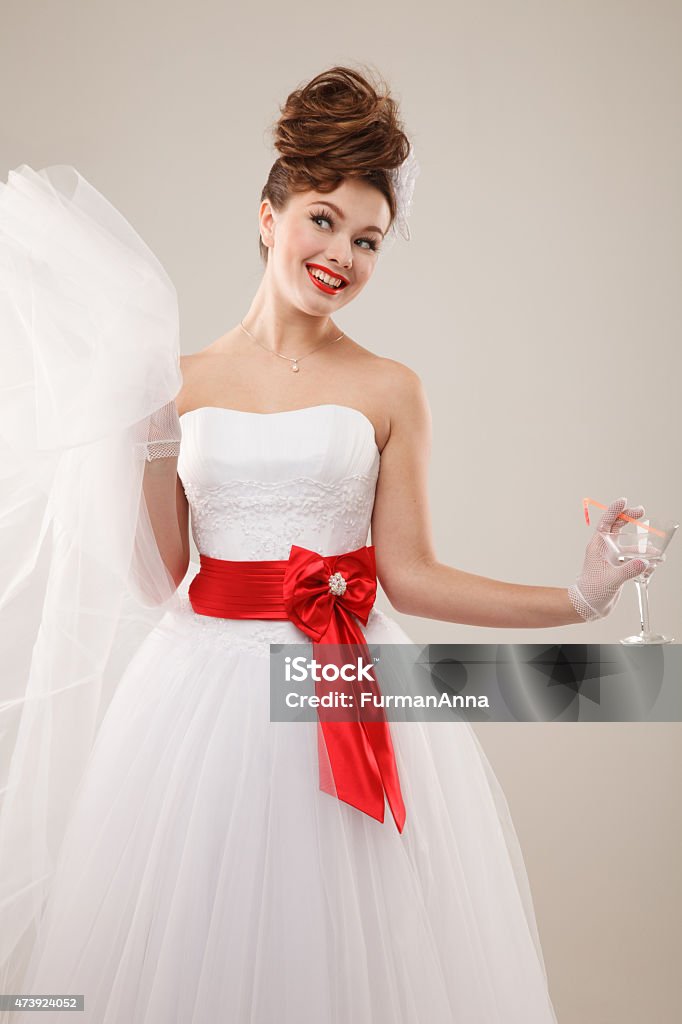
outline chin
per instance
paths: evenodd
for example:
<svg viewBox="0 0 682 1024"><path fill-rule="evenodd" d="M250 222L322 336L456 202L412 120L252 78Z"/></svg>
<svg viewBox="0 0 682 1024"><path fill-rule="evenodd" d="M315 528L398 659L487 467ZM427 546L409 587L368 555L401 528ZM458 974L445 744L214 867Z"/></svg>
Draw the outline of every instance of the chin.
<svg viewBox="0 0 682 1024"><path fill-rule="evenodd" d="M327 300L324 295L320 295L319 299L310 296L300 297L298 305L313 315L324 316L332 316L343 306L347 304L349 300L340 301L336 299Z"/></svg>

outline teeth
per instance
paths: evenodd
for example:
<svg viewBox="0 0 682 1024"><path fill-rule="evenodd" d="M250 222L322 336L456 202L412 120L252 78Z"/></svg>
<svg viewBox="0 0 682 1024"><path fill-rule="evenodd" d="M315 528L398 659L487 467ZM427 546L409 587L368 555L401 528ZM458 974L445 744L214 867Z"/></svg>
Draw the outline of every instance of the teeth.
<svg viewBox="0 0 682 1024"><path fill-rule="evenodd" d="M309 272L314 276L331 286L338 287L343 283L340 279L336 278L314 268L309 268Z"/></svg>

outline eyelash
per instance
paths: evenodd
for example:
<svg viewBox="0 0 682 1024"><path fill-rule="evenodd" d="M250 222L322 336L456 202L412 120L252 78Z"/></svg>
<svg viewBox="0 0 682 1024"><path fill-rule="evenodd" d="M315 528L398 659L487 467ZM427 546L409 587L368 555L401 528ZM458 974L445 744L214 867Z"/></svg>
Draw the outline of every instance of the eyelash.
<svg viewBox="0 0 682 1024"><path fill-rule="evenodd" d="M315 222L321 219L328 220L330 224L333 228L334 221L332 216L328 211L324 210L321 212L314 212L310 214L310 218ZM370 251L379 252L380 248L376 241L370 238L362 238L357 241L365 241L369 243L370 247Z"/></svg>

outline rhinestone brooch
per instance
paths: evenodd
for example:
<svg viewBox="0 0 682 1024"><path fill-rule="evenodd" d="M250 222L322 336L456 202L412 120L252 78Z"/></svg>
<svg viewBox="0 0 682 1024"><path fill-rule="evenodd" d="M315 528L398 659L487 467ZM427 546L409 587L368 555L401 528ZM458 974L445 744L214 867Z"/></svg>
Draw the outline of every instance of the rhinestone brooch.
<svg viewBox="0 0 682 1024"><path fill-rule="evenodd" d="M329 577L329 588L332 593L338 596L344 595L347 585L345 579L341 573L337 572Z"/></svg>

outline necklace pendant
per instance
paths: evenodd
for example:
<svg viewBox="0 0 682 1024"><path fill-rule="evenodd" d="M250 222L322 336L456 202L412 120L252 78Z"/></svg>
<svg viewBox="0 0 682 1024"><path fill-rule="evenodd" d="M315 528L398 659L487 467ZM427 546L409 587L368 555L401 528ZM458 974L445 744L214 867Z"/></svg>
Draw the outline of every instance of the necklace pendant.
<svg viewBox="0 0 682 1024"><path fill-rule="evenodd" d="M294 361L292 365L292 372L299 372L299 367L296 361Z"/></svg>

